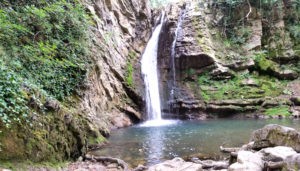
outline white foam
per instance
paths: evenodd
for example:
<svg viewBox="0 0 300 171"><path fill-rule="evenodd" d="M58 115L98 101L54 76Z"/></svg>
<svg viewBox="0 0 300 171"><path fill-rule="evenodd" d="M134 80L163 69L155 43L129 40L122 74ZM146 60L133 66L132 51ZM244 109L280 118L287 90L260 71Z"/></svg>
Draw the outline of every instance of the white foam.
<svg viewBox="0 0 300 171"><path fill-rule="evenodd" d="M160 119L162 120L149 120L145 122L140 124L139 126L142 127L155 127L166 126L178 123L180 121L178 120L166 120Z"/></svg>

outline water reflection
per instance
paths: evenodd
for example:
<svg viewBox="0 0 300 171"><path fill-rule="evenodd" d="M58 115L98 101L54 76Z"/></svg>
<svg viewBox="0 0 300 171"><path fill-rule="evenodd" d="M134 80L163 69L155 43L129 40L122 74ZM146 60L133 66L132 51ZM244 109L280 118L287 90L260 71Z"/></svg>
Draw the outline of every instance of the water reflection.
<svg viewBox="0 0 300 171"><path fill-rule="evenodd" d="M145 154L147 157L146 159L151 163L155 163L160 159L164 157L165 142L166 138L165 137L165 133L164 129L159 129L161 128L157 127L149 130L147 130L147 134L145 140Z"/></svg>

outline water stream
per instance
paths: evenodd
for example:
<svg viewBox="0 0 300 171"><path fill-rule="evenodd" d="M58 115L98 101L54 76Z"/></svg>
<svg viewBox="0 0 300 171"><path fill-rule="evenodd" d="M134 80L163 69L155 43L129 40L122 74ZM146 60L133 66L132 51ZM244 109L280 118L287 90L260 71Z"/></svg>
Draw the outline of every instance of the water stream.
<svg viewBox="0 0 300 171"><path fill-rule="evenodd" d="M176 86L177 88L176 81L176 68L175 64L176 52L176 44L179 32L181 31L182 27L182 23L185 17L187 11L189 7L189 4L186 4L184 9L181 12L179 17L178 18L177 26L174 32L174 37L171 48L171 69L170 73L171 77L171 85L170 83L171 88L170 93L170 97L169 101L172 102L175 100ZM172 111L172 105L169 105L169 111Z"/></svg>
<svg viewBox="0 0 300 171"><path fill-rule="evenodd" d="M159 24L155 29L147 45L141 60L141 68L144 79L146 95L146 108L147 112L148 120L161 120L161 108L160 103L159 88L157 70L157 53L159 38L164 19L164 13L163 13Z"/></svg>
<svg viewBox="0 0 300 171"><path fill-rule="evenodd" d="M166 125L174 123L174 121L168 120L163 120L161 114L161 106L160 100L159 85L157 65L157 60L158 48L159 38L163 23L164 23L164 17L165 13L163 12L161 16L161 18L160 22L156 27L147 45L141 60L141 68L144 79L146 96L145 94L146 99L147 121L143 124L140 126L157 126Z"/></svg>

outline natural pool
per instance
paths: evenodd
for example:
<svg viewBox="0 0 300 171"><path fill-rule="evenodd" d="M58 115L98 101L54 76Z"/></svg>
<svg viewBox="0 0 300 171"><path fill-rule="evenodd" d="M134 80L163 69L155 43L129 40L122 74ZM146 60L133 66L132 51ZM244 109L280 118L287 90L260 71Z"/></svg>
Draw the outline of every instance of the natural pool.
<svg viewBox="0 0 300 171"><path fill-rule="evenodd" d="M278 124L294 128L300 131L300 120L282 119L268 119L264 120L246 119L217 119L219 120L201 121L180 121L175 124L168 125L157 127L144 127L136 126L112 131L109 139L109 144L99 151L92 152L93 155L109 156L122 159L133 167L142 164L148 165L155 164L167 159L171 159L178 156L182 157L193 154L213 154L220 155L219 146L226 142L226 147L236 146L240 146L250 141L251 132L268 124Z"/></svg>

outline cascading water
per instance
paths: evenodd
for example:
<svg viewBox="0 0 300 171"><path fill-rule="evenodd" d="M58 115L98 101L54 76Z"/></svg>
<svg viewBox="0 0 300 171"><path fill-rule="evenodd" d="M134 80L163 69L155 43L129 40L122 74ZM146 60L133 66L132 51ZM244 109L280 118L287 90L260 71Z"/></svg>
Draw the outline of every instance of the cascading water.
<svg viewBox="0 0 300 171"><path fill-rule="evenodd" d="M178 34L182 26L182 21L184 20L186 12L187 12L189 6L190 5L186 4L185 9L181 11L180 16L178 20L177 26L175 32L173 33L175 33L171 48L171 75L172 81L171 85L170 100L172 103L175 99L174 94L175 94L176 82L176 71L175 67L176 49L176 45ZM171 107L170 105L170 109L171 111Z"/></svg>
<svg viewBox="0 0 300 171"><path fill-rule="evenodd" d="M140 126L158 126L168 124L170 123L170 121L164 120L162 119L161 112L161 108L159 88L158 74L157 65L157 57L158 49L159 37L162 27L164 20L164 13L163 11L160 22L155 29L147 45L141 60L141 68L144 79L146 95L146 107L148 119L149 120Z"/></svg>

